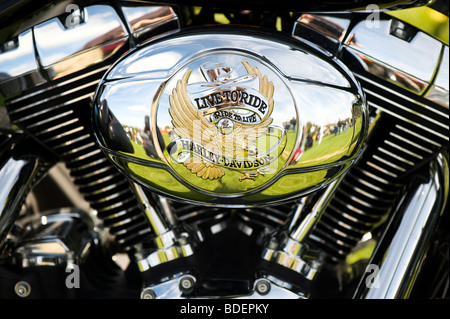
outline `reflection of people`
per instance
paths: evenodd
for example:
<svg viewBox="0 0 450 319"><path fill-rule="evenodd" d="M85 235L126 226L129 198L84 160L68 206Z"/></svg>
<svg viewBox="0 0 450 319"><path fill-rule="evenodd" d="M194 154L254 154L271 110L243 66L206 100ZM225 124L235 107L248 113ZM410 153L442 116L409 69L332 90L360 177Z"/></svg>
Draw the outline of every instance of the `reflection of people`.
<svg viewBox="0 0 450 319"><path fill-rule="evenodd" d="M147 114L144 119L144 132L148 134L149 134L150 130L149 116Z"/></svg>
<svg viewBox="0 0 450 319"><path fill-rule="evenodd" d="M140 134L142 139L142 144L145 150L147 155L152 158L158 158L158 156L154 143L155 142L152 137L152 133L150 127L150 121L149 116L145 116L144 121L144 129L142 133ZM157 142L158 142L161 149L162 150L166 149L165 148L165 143L161 133L159 129L156 130L157 138Z"/></svg>
<svg viewBox="0 0 450 319"><path fill-rule="evenodd" d="M314 143L313 138L311 133L307 135L305 146L305 151L313 146L313 141Z"/></svg>
<svg viewBox="0 0 450 319"><path fill-rule="evenodd" d="M297 121L296 118L292 118L290 121L291 127L294 131L295 130Z"/></svg>

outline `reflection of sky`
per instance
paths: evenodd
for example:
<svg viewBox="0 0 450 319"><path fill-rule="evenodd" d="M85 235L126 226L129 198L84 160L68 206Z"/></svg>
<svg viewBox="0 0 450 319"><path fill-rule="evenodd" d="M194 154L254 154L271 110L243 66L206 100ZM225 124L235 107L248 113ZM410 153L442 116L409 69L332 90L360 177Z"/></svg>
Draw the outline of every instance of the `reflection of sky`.
<svg viewBox="0 0 450 319"><path fill-rule="evenodd" d="M188 87L194 83L206 83L204 78L200 70L200 65L206 61L212 63L226 61L227 65L233 67L236 73L240 76L245 76L247 72L241 62L245 59L252 67L258 65L263 76L267 76L269 80L274 83L274 108L271 117L274 119L272 124L282 126L282 123L290 120L291 118L296 117L294 105L292 96L284 83L275 75L269 70L253 62L251 58L246 58L239 55L225 55L217 54L206 59L200 59L192 63L189 67L192 71L189 81ZM168 111L170 107L169 102L169 97L178 80L183 76L187 69L185 69L177 74L168 84L161 97L159 105L160 109L158 112L158 125L163 128L166 124L171 126L171 118ZM253 89L259 90L259 81L255 81L256 85Z"/></svg>
<svg viewBox="0 0 450 319"><path fill-rule="evenodd" d="M273 125L281 126L286 122L297 117L297 111L294 105L296 102L299 111L300 121L304 126L308 121L318 125L325 125L337 122L351 117L352 103L355 98L353 94L326 86L309 84L301 81L288 80L279 76L273 68L247 54L224 52L205 53L200 57L192 60L192 55L198 52L199 42L189 43L185 47L182 43L184 38L177 38L160 46L157 44L144 50L135 51L126 59L120 62L108 76L110 80L114 79L113 92L109 89L103 94L108 96L108 105L121 124L142 128L144 124L144 116L151 116L151 105L158 92L162 90L158 105L157 116L157 125L161 130L167 126L172 127L172 119L169 113L170 104L169 97L179 81L188 70L192 71L187 86L197 83L206 83L201 71L202 63L223 63L232 68L236 77L241 77L248 74L241 61L246 61L253 67L257 67L263 76L267 76L274 86L274 108L272 113ZM259 81L252 84L245 83L254 89L259 90ZM282 67L287 67L286 60ZM347 82L340 85L347 86ZM340 73L333 69L332 72ZM295 67L300 68L301 64Z"/></svg>
<svg viewBox="0 0 450 319"><path fill-rule="evenodd" d="M144 6L132 7L122 6L122 9L127 21L132 21L146 15L161 9L161 7L155 6L156 7L148 6Z"/></svg>
<svg viewBox="0 0 450 319"><path fill-rule="evenodd" d="M285 122L296 117L293 98L294 97L299 111L300 121L304 126L308 121L320 126L338 122L338 121L351 117L352 104L356 96L343 90L296 81L290 82L290 89L272 74L270 79L274 84L274 108L271 116L274 120L272 124L280 126ZM102 95L107 98L109 107L119 121L125 125L143 128L145 115L151 115L151 103L164 79L142 80L135 79L128 82L126 79L114 83L113 87L108 86ZM171 126L171 117L168 111L170 107L169 98L178 81L183 76L185 71L181 71L169 81L163 92L159 101L157 124L162 129L167 125ZM204 82L204 78L198 70L194 70L188 83ZM239 66L239 75L243 73Z"/></svg>
<svg viewBox="0 0 450 319"><path fill-rule="evenodd" d="M424 80L430 80L436 64L440 50L440 44L429 36L421 32L418 33L411 42L404 41L393 36L389 36L390 21L380 21L380 27L367 28L362 21L352 32L355 34L354 39L357 45L352 45L353 48L363 52L374 58L412 75Z"/></svg>
<svg viewBox="0 0 450 319"><path fill-rule="evenodd" d="M122 27L122 30L125 30L117 14L113 8L109 6L103 6L90 6L85 9L85 18L86 22L69 29L65 29L60 20L56 18L50 20L36 27L35 32L36 42L38 51L44 65L49 65L58 61L70 55L85 49L86 44L104 36L116 28ZM111 35L107 37L110 40L118 35Z"/></svg>
<svg viewBox="0 0 450 319"><path fill-rule="evenodd" d="M150 116L150 110L152 101L161 80L143 80L139 81L135 80L132 82L114 83L114 85L107 85L102 95L102 99L106 98L109 108L122 125L130 126L143 129L145 115Z"/></svg>
<svg viewBox="0 0 450 319"><path fill-rule="evenodd" d="M0 55L0 73L5 73L11 77L23 74L29 71L37 69L36 60L35 60L31 29L20 35L18 39L18 47L5 52Z"/></svg>
<svg viewBox="0 0 450 319"><path fill-rule="evenodd" d="M168 52L158 53L154 55L150 56L143 57L137 60L133 63L128 66L126 70L126 74L132 74L141 73L147 71L147 72L157 70L162 70L160 71L168 70L171 68L180 60L181 56L178 52L172 52Z"/></svg>
<svg viewBox="0 0 450 319"><path fill-rule="evenodd" d="M309 80L336 85L339 86L347 87L348 83L344 76L331 65L327 62L309 53L298 50L291 49L290 54L281 54L277 50L269 48L265 50L265 54L275 56L274 61L283 73L292 78Z"/></svg>
<svg viewBox="0 0 450 319"><path fill-rule="evenodd" d="M343 90L336 89L329 87L321 86L298 82L292 82L292 91L295 97L299 107L301 120L304 125L306 125L307 121L319 126L336 123L340 120L351 118L352 113L352 104L355 99L355 95Z"/></svg>

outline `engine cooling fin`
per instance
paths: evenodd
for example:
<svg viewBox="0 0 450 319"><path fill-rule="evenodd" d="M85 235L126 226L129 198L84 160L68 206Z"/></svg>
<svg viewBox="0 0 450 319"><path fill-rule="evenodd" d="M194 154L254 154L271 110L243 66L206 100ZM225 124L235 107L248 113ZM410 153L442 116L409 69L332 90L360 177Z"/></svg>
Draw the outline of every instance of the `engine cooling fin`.
<svg viewBox="0 0 450 319"><path fill-rule="evenodd" d="M42 144L64 161L80 191L109 229L111 234L115 236L116 240L120 247L126 250L150 235L151 231L135 197L130 189L128 180L111 165L98 146L90 126L86 125L90 120L90 100L99 81L110 65L101 65L96 68L66 77L46 85L39 86L23 93L21 97L6 102L11 121L20 127L25 129Z"/></svg>
<svg viewBox="0 0 450 319"><path fill-rule="evenodd" d="M409 93L393 86L368 77L358 76L373 112L378 112L380 116L365 152L357 165L349 171L311 236L309 242L328 252L329 256L336 261L345 259L365 233L372 231L376 225L392 211L403 188L409 177L432 158L439 150L448 149L449 144L448 135L449 129L448 124L449 110L428 100L416 98L415 103ZM401 112L396 112L402 105L406 109Z"/></svg>

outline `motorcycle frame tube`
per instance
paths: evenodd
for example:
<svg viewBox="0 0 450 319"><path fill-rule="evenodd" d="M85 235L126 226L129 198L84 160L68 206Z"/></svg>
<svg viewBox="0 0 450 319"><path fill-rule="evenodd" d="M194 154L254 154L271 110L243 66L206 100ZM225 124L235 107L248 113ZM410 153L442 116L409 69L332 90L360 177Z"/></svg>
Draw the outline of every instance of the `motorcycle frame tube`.
<svg viewBox="0 0 450 319"><path fill-rule="evenodd" d="M354 298L359 299L404 299L409 297L427 253L428 248L433 235L446 206L449 193L449 173L448 156L441 153L431 165L429 180L425 183L417 185L416 189L406 195L400 205L399 214L394 214L378 244L355 293ZM396 221L397 217L401 215L401 221Z"/></svg>
<svg viewBox="0 0 450 319"><path fill-rule="evenodd" d="M31 156L18 158L14 156L14 152L9 152L8 156L0 156L0 179L1 183L0 192L0 251L2 250L6 236L17 218L23 203L30 189L33 186L41 166L41 161L36 157Z"/></svg>

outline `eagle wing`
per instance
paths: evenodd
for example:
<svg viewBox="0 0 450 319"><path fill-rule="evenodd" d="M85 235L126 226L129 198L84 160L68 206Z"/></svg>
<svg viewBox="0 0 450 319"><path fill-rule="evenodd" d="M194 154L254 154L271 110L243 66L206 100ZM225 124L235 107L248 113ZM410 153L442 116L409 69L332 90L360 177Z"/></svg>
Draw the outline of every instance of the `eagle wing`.
<svg viewBox="0 0 450 319"><path fill-rule="evenodd" d="M187 92L187 82L192 70L188 70L181 80L177 82L176 88L173 89L172 94L169 98L170 106L169 113L172 118L172 123L175 133L181 138L194 139L216 152L222 149L218 137L218 132L217 127L204 118L202 112L194 107L189 99ZM183 163L190 171L203 179L208 179L212 180L220 178L225 174L224 170L216 165L210 163L206 163L201 159L192 157Z"/></svg>
<svg viewBox="0 0 450 319"><path fill-rule="evenodd" d="M173 89L172 94L169 98L170 105L169 112L172 118L172 123L175 132L179 137L189 139L196 139L204 145L209 143L215 140L215 138L218 134L217 128L207 120L204 117L201 111L196 109L192 104L188 97L186 85L192 70L188 70L181 80L177 83L176 88Z"/></svg>
<svg viewBox="0 0 450 319"><path fill-rule="evenodd" d="M267 110L265 115L258 124L253 124L235 123L234 134L236 145L249 145L249 143L253 143L258 138L266 133L268 126L274 121L270 117L272 113L274 106L273 95L274 91L274 87L272 82L268 80L267 76L263 76L257 67L252 68L245 60L242 63L246 69L249 74L253 74L258 76L259 80L259 91L266 97L268 101L268 105Z"/></svg>

